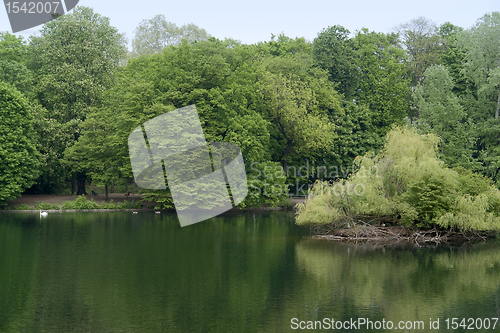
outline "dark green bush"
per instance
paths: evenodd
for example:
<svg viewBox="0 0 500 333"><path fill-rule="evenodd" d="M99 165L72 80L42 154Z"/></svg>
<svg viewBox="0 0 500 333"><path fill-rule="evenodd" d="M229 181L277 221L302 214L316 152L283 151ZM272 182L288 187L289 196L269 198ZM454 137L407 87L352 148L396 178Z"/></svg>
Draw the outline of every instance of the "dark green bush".
<svg viewBox="0 0 500 333"><path fill-rule="evenodd" d="M403 196L406 200L405 201L415 208L418 214L418 218L424 223L420 226L430 226L437 217L439 217L448 211L453 202L449 202L455 198L452 192L455 189L450 189L444 180L431 174L427 174L417 181L411 184L410 186Z"/></svg>
<svg viewBox="0 0 500 333"><path fill-rule="evenodd" d="M286 176L281 165L276 162L265 162L261 163L252 163L249 168L250 172L247 176L248 189L248 193L246 198L240 206L242 207L249 206L267 206L274 207L279 205L287 199L289 190L286 181Z"/></svg>
<svg viewBox="0 0 500 333"><path fill-rule="evenodd" d="M85 196L81 195L74 200L76 201L67 201L63 204L62 208L63 210L82 209L98 209L99 205L92 199L91 200L87 200Z"/></svg>
<svg viewBox="0 0 500 333"><path fill-rule="evenodd" d="M21 205L17 205L12 209L17 210L31 210L32 208L26 204L19 204Z"/></svg>

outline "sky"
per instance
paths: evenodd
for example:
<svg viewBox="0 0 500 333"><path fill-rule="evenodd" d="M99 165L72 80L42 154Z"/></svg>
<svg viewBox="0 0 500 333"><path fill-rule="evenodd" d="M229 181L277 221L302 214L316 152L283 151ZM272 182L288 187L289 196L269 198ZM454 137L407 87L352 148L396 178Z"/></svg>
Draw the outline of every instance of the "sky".
<svg viewBox="0 0 500 333"><path fill-rule="evenodd" d="M276 35L283 33L290 37L302 37L312 41L322 29L335 25L341 25L353 32L365 28L378 32L391 33L397 25L418 17L423 16L439 25L446 22L469 29L482 16L493 11L500 11L500 0L422 0L418 1L390 0L361 0L347 1L331 0L327 1L315 0L304 1L290 0L286 1L264 0L240 1L219 0L211 1L204 0L184 1L153 0L131 1L80 0L78 5L90 7L96 12L109 18L112 25L125 34L129 41L133 38L135 29L142 20L150 19L159 14L163 14L167 20L180 26L184 24L193 23L204 29L213 36L221 39L232 38L247 44L270 40L272 34ZM0 31L12 32L5 9L0 9ZM37 33L41 26L17 33L26 38Z"/></svg>

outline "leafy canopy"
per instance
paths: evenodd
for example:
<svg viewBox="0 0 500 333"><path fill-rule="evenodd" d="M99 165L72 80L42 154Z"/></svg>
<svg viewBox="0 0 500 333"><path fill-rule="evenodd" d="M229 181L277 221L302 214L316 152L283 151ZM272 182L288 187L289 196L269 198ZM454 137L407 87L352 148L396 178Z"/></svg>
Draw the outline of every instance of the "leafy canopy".
<svg viewBox="0 0 500 333"><path fill-rule="evenodd" d="M0 81L0 204L5 204L5 201L13 199L19 196L24 190L32 185L39 174L40 158L40 154L37 152L33 137L32 118L30 111L30 106L24 96L13 87L4 82Z"/></svg>

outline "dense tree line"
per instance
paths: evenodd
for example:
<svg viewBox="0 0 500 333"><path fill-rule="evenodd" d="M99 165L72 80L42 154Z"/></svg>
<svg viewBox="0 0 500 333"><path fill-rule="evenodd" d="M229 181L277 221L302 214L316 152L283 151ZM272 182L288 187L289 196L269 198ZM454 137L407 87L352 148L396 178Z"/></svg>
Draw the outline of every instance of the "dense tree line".
<svg viewBox="0 0 500 333"><path fill-rule="evenodd" d="M2 113L2 122L20 124L26 131L20 143L26 151L34 151L29 160L1 146L0 151L15 162L1 164L0 177L10 189L0 200L4 201L18 195L24 190L30 193L58 193L70 187L73 193L84 194L86 185L134 184L126 140L133 129L157 115L192 104L196 105L207 140L233 142L240 146L246 162L250 188L258 195L247 203L278 202L290 191L307 190L298 184L311 183L317 178L328 180L343 178L354 171L351 166L355 157L382 149L386 135L393 126L408 124L422 133L433 133L441 138L438 152L447 165L469 168L499 181L500 160L498 115L500 106L500 13L485 14L472 28L464 29L448 23L438 26L422 17L398 26L395 32L385 34L362 29L353 33L338 24L323 29L313 41L272 35L271 41L248 45L230 39L220 40L212 37L203 29L191 24L179 27L159 15L140 24L132 41L133 51L127 52L125 37L109 24L109 19L85 7L77 7L72 13L57 18L44 25L38 36L25 40L7 33L0 33L0 78L2 90L0 105L9 105ZM33 163L34 171L14 178L9 172L15 164ZM172 204L164 193L149 192L150 196L167 206ZM277 172L264 174L266 168Z"/></svg>

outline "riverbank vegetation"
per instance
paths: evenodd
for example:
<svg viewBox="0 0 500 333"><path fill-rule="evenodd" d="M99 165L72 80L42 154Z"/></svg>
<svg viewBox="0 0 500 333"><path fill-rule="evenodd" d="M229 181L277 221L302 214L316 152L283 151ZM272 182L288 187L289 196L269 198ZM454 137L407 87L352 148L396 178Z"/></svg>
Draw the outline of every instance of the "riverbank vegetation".
<svg viewBox="0 0 500 333"><path fill-rule="evenodd" d="M400 214L404 225L415 219L428 226L438 223L459 228L459 211L448 211L449 207L472 207L473 228L480 228L478 219L491 213L491 219L481 222L489 226L497 216L491 205L495 196L490 188L499 184L500 154L498 138L500 97L500 12L486 14L472 27L464 29L447 22L439 26L423 17L402 24L389 33L374 32L367 29L352 32L339 25L326 26L313 41L273 34L271 40L250 45L229 39L217 39L196 25L176 26L160 15L142 22L128 51L125 37L106 18L86 7L77 7L70 13L46 23L37 35L28 40L6 33L0 33L0 97L5 126L0 127L0 205L22 194L59 193L86 194L90 184L106 193L114 188L135 192L127 142L128 134L147 120L187 105L196 105L207 142L233 142L241 148L247 172L249 193L242 206L272 206L284 201L289 194L306 195L310 184L317 182L353 181L355 159L368 153L378 157L370 160L387 175L403 177L386 185L392 201L377 196L380 181L364 184L373 201L366 201L363 213ZM385 139L392 127L406 125L433 142L436 159L427 159L424 165L435 170L417 182L410 170L422 166L387 165ZM170 191L144 191L141 195L165 208L173 208ZM442 203L421 196L419 191L440 186L451 194ZM463 192L464 185L451 181L455 177L476 181L489 188L478 194ZM341 214L329 209L319 221ZM369 159L357 159L358 166L366 166ZM14 150L6 143L16 141L20 146ZM406 186L404 196L398 186Z"/></svg>
<svg viewBox="0 0 500 333"><path fill-rule="evenodd" d="M399 225L409 227L415 224L421 228L437 228L461 231L500 231L500 192L491 179L475 173L461 167L449 168L437 157L439 138L432 134L420 135L413 129L401 127L388 132L386 146L375 156L367 155L356 160L359 169L346 180L333 183L319 182L311 189L309 197L305 204L298 204L297 223L307 225L330 224L336 229L354 226L356 220L364 220L376 225L385 224Z"/></svg>
<svg viewBox="0 0 500 333"><path fill-rule="evenodd" d="M139 199L138 201L132 200L123 200L119 202L116 202L112 199L108 201L95 201L93 198L89 199L82 195L81 196L77 196L75 200L65 200L58 203L39 202L29 205L26 203L19 204L6 210L10 211L15 210L65 210L84 210L107 209L140 209L144 207ZM153 209L155 205L151 205L146 208Z"/></svg>

